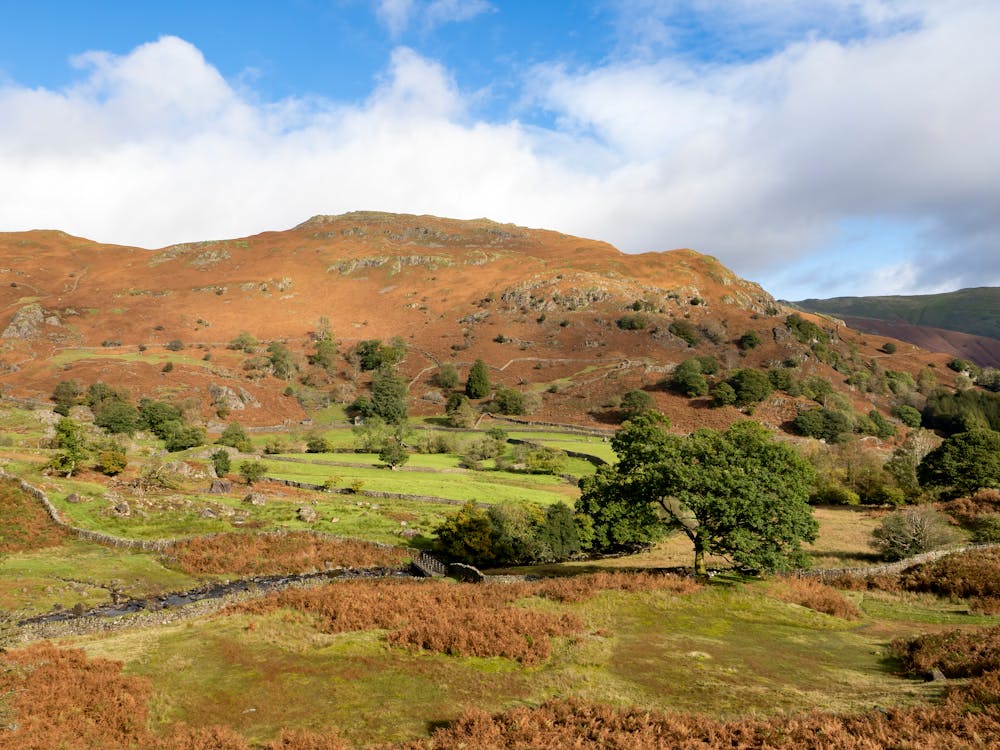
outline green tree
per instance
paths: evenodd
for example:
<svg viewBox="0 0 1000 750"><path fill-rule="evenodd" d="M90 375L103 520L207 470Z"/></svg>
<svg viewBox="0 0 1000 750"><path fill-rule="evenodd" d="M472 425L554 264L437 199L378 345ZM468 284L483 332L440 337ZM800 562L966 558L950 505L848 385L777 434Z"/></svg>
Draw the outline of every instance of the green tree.
<svg viewBox="0 0 1000 750"><path fill-rule="evenodd" d="M375 372L372 382L372 395L371 400L373 413L391 424L400 424L406 421L408 415L407 400L407 383L388 366L383 366Z"/></svg>
<svg viewBox="0 0 1000 750"><path fill-rule="evenodd" d="M218 477L222 477L229 473L231 466L231 460L228 452L220 449L211 454L211 459L215 472Z"/></svg>
<svg viewBox="0 0 1000 750"><path fill-rule="evenodd" d="M790 447L775 441L765 427L751 421L737 422L724 432L702 429L687 437L668 434L660 415L652 411L626 424L614 437L611 444L619 458L618 464L601 467L595 476L585 481L579 509L584 512L608 503L618 509L643 509L630 517L655 527L670 526L679 528L693 544L695 573L705 575L705 555L718 554L730 557L735 564L752 569L775 570L801 564L804 558L800 542L814 540L818 528L807 502L813 479L812 467ZM597 527L607 519L594 518L597 537L608 537L608 532Z"/></svg>
<svg viewBox="0 0 1000 750"><path fill-rule="evenodd" d="M905 425L912 428L916 428L920 427L922 418L921 414L916 408L904 404L896 406L893 410L893 415L901 421Z"/></svg>
<svg viewBox="0 0 1000 750"><path fill-rule="evenodd" d="M434 378L435 384L442 388L451 390L457 387L459 382L459 374L457 369L454 364L447 362L441 365Z"/></svg>
<svg viewBox="0 0 1000 750"><path fill-rule="evenodd" d="M553 560L560 561L565 560L581 552L584 546L580 536L579 526L571 508L562 501L549 506L546 510L544 527L541 532L542 538L550 551Z"/></svg>
<svg viewBox="0 0 1000 750"><path fill-rule="evenodd" d="M733 405L737 402L737 396L733 387L727 382L723 382L718 384L711 389L711 394L713 401L713 406L719 407Z"/></svg>
<svg viewBox="0 0 1000 750"><path fill-rule="evenodd" d="M918 477L922 486L944 488L949 494L960 495L970 494L982 488L1000 489L1000 433L985 429L978 429L950 436L937 448L929 452L919 464Z"/></svg>
<svg viewBox="0 0 1000 750"><path fill-rule="evenodd" d="M436 549L450 559L461 561L479 561L492 558L492 542L491 538L492 524L485 511L476 506L474 502L469 501L454 514L447 517L443 523L435 529L436 540Z"/></svg>
<svg viewBox="0 0 1000 750"><path fill-rule="evenodd" d="M62 474L66 477L70 477L81 468L89 453L86 443L84 428L73 420L67 417L62 417L56 425L55 432L54 445L59 451L48 463L47 468Z"/></svg>
<svg viewBox="0 0 1000 750"><path fill-rule="evenodd" d="M182 421L182 413L178 408L168 403L144 398L139 401L139 411L141 419L141 426L148 430L161 439L166 439L169 424Z"/></svg>
<svg viewBox="0 0 1000 750"><path fill-rule="evenodd" d="M264 477L267 471L266 465L259 461L252 460L248 461L242 461L239 465L239 474L248 485L252 485Z"/></svg>
<svg viewBox="0 0 1000 750"><path fill-rule="evenodd" d="M198 426L181 423L172 423L170 430L164 440L164 447L171 452L175 452L205 444L205 429Z"/></svg>
<svg viewBox="0 0 1000 750"><path fill-rule="evenodd" d="M793 420L794 427L799 434L809 437L826 440L831 443L842 442L847 439L851 432L851 425L848 416L840 411L823 408L814 408L799 412Z"/></svg>
<svg viewBox="0 0 1000 750"><path fill-rule="evenodd" d="M471 399L478 399L483 398L489 395L491 386L488 367L482 359L477 359L470 370L465 388L466 395Z"/></svg>
<svg viewBox="0 0 1000 750"><path fill-rule="evenodd" d="M357 360L362 371L370 371L375 370L382 366L383 362L383 351L381 340L376 339L372 340L361 340L354 346L353 355Z"/></svg>
<svg viewBox="0 0 1000 750"><path fill-rule="evenodd" d="M643 413L650 411L654 405L653 397L645 391L637 389L626 391L621 397L620 406L625 418L630 419Z"/></svg>
<svg viewBox="0 0 1000 750"><path fill-rule="evenodd" d="M127 466L127 456L124 450L119 447L110 446L98 451L95 468L102 473L108 476L115 476L123 472Z"/></svg>
<svg viewBox="0 0 1000 750"><path fill-rule="evenodd" d="M773 387L767 373L757 370L748 368L738 370L725 381L732 387L736 395L736 405L741 407L756 404L768 397L773 391Z"/></svg>
<svg viewBox="0 0 1000 750"><path fill-rule="evenodd" d="M506 415L522 415L526 413L523 394L519 391L512 388L501 387L496 390L490 406L490 411Z"/></svg>
<svg viewBox="0 0 1000 750"><path fill-rule="evenodd" d="M231 422L224 430L216 442L217 444L234 448L244 453L252 452L253 448L251 440L243 427L237 422Z"/></svg>
<svg viewBox="0 0 1000 750"><path fill-rule="evenodd" d="M95 415L94 423L110 434L123 434L131 436L138 430L142 421L138 409L131 403L116 400L105 404Z"/></svg>
<svg viewBox="0 0 1000 750"><path fill-rule="evenodd" d="M381 462L393 469L406 463L409 459L409 454L403 445L399 440L393 438L386 441L379 452L378 457Z"/></svg>
<svg viewBox="0 0 1000 750"><path fill-rule="evenodd" d="M681 362L673 371L670 384L672 389L681 393L689 398L693 398L706 395L709 391L709 386L704 374L703 365L700 358L692 357Z"/></svg>

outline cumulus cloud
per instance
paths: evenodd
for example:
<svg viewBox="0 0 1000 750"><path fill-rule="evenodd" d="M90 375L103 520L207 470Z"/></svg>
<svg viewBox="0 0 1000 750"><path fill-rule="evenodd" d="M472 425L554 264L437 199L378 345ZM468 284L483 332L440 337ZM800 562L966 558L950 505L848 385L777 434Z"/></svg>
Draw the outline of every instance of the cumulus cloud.
<svg viewBox="0 0 1000 750"><path fill-rule="evenodd" d="M56 227L103 241L157 247L177 241L238 236L292 225L311 215L366 208L471 218L483 216L608 240L629 252L692 246L759 280L789 278L787 268L845 267L831 246L844 219L880 219L916 228L906 258L866 253L853 290L846 279L838 294L869 287L873 279L899 292L971 284L1000 284L1000 171L1000 103L994 94L1000 62L992 31L1000 26L1000 7L976 0L939 7L866 0L863 17L892 31L841 39L808 37L761 56L733 61L690 61L673 56L617 58L583 70L554 64L535 67L523 83L529 102L552 116L542 125L511 118L477 119L470 95L443 64L398 46L365 101L348 104L317 99L264 102L223 78L197 48L168 36L122 55L90 52L73 60L80 72L76 84L57 90L0 83L0 230ZM406 23L414 23L416 2L381 3ZM477 3L440 2L452 17ZM904 11L920 21L892 27ZM427 15L436 3L420 3L418 10Z"/></svg>

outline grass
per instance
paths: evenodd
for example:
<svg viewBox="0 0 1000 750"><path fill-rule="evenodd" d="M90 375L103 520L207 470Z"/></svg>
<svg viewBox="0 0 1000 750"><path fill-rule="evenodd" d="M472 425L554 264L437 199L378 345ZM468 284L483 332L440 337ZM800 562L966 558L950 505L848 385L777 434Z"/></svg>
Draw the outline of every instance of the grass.
<svg viewBox="0 0 1000 750"><path fill-rule="evenodd" d="M378 631L324 635L311 628L308 618L283 616L281 612L260 616L228 615L160 629L78 639L91 655L125 660L127 673L150 677L154 683L153 720L162 725L181 719L196 724L228 723L257 741L273 738L281 726L321 729L325 725L336 725L349 740L368 743L426 735L429 724L454 719L464 707L474 706L488 711L568 695L614 704L705 713L720 717L820 708L847 711L904 704L933 695L939 687L900 679L888 670L884 661L887 640L853 624L768 598L755 586L715 586L682 598L662 592L637 593L604 592L585 602L569 605L529 598L522 605L575 614L585 622L585 635L573 642L560 638L548 663L530 670L504 659L461 658L389 648Z"/></svg>
<svg viewBox="0 0 1000 750"><path fill-rule="evenodd" d="M112 581L119 581L126 596L143 598L169 591L186 590L198 584L196 579L163 566L156 555L145 553L136 553L104 547L81 541L75 540L58 547L6 555L0 562L0 608L34 614L82 603L86 607L108 602L109 593L105 586Z"/></svg>

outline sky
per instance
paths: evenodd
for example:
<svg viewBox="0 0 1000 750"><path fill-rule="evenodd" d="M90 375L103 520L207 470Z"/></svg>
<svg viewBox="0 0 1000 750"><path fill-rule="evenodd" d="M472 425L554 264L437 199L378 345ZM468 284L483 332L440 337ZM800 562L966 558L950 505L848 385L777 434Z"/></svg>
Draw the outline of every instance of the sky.
<svg viewBox="0 0 1000 750"><path fill-rule="evenodd" d="M103 242L155 248L186 241L239 237L294 226L312 215L374 210L491 219L604 240L629 253L688 247L714 256L780 298L919 293L1000 284L1000 7L998 0L440 0L174 0L168 3L40 1L4 4L0 28L0 232L50 227Z"/></svg>

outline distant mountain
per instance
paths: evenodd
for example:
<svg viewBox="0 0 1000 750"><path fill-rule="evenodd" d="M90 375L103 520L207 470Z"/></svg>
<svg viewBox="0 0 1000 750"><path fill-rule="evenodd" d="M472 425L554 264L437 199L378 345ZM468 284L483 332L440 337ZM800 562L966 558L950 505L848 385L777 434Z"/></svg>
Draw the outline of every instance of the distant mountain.
<svg viewBox="0 0 1000 750"><path fill-rule="evenodd" d="M853 328L867 332L895 337L933 351L943 352L972 360L983 366L1000 366L1000 287L979 287L959 290L954 292L927 295L854 297L841 297L826 299L808 299L789 303L805 311L830 315L842 319Z"/></svg>

